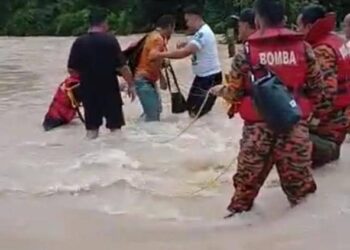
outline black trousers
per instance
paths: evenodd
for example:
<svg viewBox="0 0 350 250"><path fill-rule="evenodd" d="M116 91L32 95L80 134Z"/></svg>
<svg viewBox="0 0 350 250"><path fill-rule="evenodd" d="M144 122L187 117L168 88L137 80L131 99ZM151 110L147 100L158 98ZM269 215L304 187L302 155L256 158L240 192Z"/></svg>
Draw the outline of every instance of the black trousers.
<svg viewBox="0 0 350 250"><path fill-rule="evenodd" d="M119 129L125 125L125 121L122 107L123 105L121 99L120 92L113 91L111 92L88 92L82 93L82 102L84 107L85 115L85 125L87 130L94 130L99 129L103 122L104 117L106 121L106 128L111 129Z"/></svg>
<svg viewBox="0 0 350 250"><path fill-rule="evenodd" d="M202 106L206 96L209 90L214 86L222 84L222 72L216 74L205 77L196 76L191 87L187 102L188 107L187 107L191 117L197 116L199 111ZM203 116L211 111L216 101L216 96L210 95L201 112L199 115L199 117Z"/></svg>

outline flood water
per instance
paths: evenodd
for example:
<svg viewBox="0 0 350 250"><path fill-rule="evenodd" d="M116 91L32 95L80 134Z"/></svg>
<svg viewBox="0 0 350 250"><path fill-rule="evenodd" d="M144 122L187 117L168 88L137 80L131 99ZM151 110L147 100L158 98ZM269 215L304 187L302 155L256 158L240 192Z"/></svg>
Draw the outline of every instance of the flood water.
<svg viewBox="0 0 350 250"><path fill-rule="evenodd" d="M0 224L0 249L32 250L43 249L167 249L226 249L249 250L350 249L350 239L346 238L350 223L349 146L345 144L341 161L315 173L319 186L318 193L301 206L291 210L280 188L274 186L276 174L272 173L252 212L227 221L222 220L233 191L231 179L236 165L226 166L237 156L242 123L239 118L229 120L225 115L227 107L223 101L218 101L212 113L197 122L181 137L169 141L192 121L186 114L178 115L170 114L169 92L162 91L163 106L162 122L146 124L140 120L141 109L138 101L131 103L126 97L124 108L127 125L121 132L111 134L103 129L100 138L95 141L86 141L84 128L77 118L71 125L47 133L42 130L41 123L58 85L66 76L66 64L69 50L74 38L0 38ZM193 77L189 59L173 62L182 89L187 94ZM225 46L220 46L220 53L224 69L229 69ZM138 35L118 38L123 47L138 39Z"/></svg>

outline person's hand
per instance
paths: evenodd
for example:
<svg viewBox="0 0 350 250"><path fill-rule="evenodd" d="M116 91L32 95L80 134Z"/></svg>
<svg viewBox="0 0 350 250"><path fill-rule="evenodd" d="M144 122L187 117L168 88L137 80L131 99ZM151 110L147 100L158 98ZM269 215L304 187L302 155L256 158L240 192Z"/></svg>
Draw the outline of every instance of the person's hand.
<svg viewBox="0 0 350 250"><path fill-rule="evenodd" d="M209 93L215 96L221 96L223 92L223 89L226 87L223 85L219 85L212 87L209 91Z"/></svg>
<svg viewBox="0 0 350 250"><path fill-rule="evenodd" d="M167 80L163 77L161 77L159 83L160 89L163 90L167 90L168 86Z"/></svg>
<svg viewBox="0 0 350 250"><path fill-rule="evenodd" d="M129 85L125 82L121 82L119 85L120 92L127 92L128 86Z"/></svg>
<svg viewBox="0 0 350 250"><path fill-rule="evenodd" d="M177 43L176 48L179 49L184 48L187 44L187 42L183 41L181 41Z"/></svg>
<svg viewBox="0 0 350 250"><path fill-rule="evenodd" d="M168 59L163 59L162 67L164 68L168 68L171 64L170 60Z"/></svg>
<svg viewBox="0 0 350 250"><path fill-rule="evenodd" d="M149 56L150 60L153 61L163 60L167 57L164 56L164 52L160 52L156 51L157 52L151 52Z"/></svg>
<svg viewBox="0 0 350 250"><path fill-rule="evenodd" d="M130 101L133 102L135 100L136 96L136 91L134 86L129 86L127 90L128 97L132 100Z"/></svg>
<svg viewBox="0 0 350 250"><path fill-rule="evenodd" d="M313 116L310 116L308 120L309 126L311 126L315 127L319 126L320 122L320 119Z"/></svg>

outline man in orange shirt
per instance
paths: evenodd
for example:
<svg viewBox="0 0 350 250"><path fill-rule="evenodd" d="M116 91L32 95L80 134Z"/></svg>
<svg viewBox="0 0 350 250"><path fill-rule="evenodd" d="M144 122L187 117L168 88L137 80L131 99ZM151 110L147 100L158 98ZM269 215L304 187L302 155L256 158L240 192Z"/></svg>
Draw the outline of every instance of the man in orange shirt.
<svg viewBox="0 0 350 250"><path fill-rule="evenodd" d="M140 58L138 65L136 68L135 77L136 92L142 105L146 121L148 122L160 120L161 106L161 101L156 83L156 82L160 80L162 89L166 89L165 81L161 71L164 62L165 61L156 57L158 53L166 51L167 43L175 29L175 20L173 16L169 15L164 15L158 20L156 29L147 36Z"/></svg>

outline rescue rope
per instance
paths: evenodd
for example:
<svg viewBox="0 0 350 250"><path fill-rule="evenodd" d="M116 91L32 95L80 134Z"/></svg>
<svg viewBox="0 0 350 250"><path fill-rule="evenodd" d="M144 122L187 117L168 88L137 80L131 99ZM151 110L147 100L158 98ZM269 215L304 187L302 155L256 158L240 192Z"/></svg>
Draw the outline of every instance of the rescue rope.
<svg viewBox="0 0 350 250"><path fill-rule="evenodd" d="M183 129L174 137L170 139L163 141L157 143L159 143L164 144L169 143L173 141L174 141L180 137L185 133L198 121L205 106L206 105L211 94L210 91L208 91L202 104L198 112L191 122Z"/></svg>
<svg viewBox="0 0 350 250"><path fill-rule="evenodd" d="M77 84L68 88L69 87L65 87L66 92L70 100L72 106L76 111L78 115L79 118L83 124L85 124L85 120L83 115L80 110L80 104L75 97L73 93L73 90L80 86L80 83L77 83Z"/></svg>
<svg viewBox="0 0 350 250"><path fill-rule="evenodd" d="M210 88L209 90L205 90L205 89L199 87L195 87L195 89L199 90L204 94L194 94L194 96L201 97L205 96L205 98L198 112L191 122L183 129L179 132L179 134L172 138L164 141L159 142L159 143L164 144L169 143L176 140L176 139L180 137L185 133L197 122L200 117L203 110L206 105L211 94L210 92ZM173 69L170 64L170 70L173 71ZM179 91L179 86L178 89Z"/></svg>
<svg viewBox="0 0 350 250"><path fill-rule="evenodd" d="M210 91L208 91L202 104L196 116L191 122L174 137L168 140L163 141L158 143L164 144L167 143L174 141L188 131L198 120L211 94ZM203 191L207 190L208 189L214 184L223 176L229 171L231 167L237 159L237 156L235 156L224 168L215 178L207 182L207 184L199 189L195 191L188 194L190 196L195 196Z"/></svg>
<svg viewBox="0 0 350 250"><path fill-rule="evenodd" d="M79 107L77 107L75 108L79 118L83 124L85 124L85 120L84 117L81 112Z"/></svg>
<svg viewBox="0 0 350 250"><path fill-rule="evenodd" d="M194 196L208 189L214 184L223 176L226 174L237 159L237 156L235 156L224 168L221 172L217 177L209 181L208 182L205 186L193 192L189 193L189 196Z"/></svg>
<svg viewBox="0 0 350 250"><path fill-rule="evenodd" d="M190 123L184 128L174 137L170 139L163 141L157 142L163 144L169 143L176 140L177 139L187 132L199 119L201 115L201 114L205 107L211 94L210 90L206 90L199 87L197 87L199 90L203 92L203 94L196 94L196 96L201 96L201 97L205 96L205 97L201 106L199 110L196 115ZM237 159L237 156L235 156L223 169L214 179L208 181L206 185L195 191L188 194L190 197L195 196L200 193L208 189L214 184L223 176L229 171L231 167Z"/></svg>

